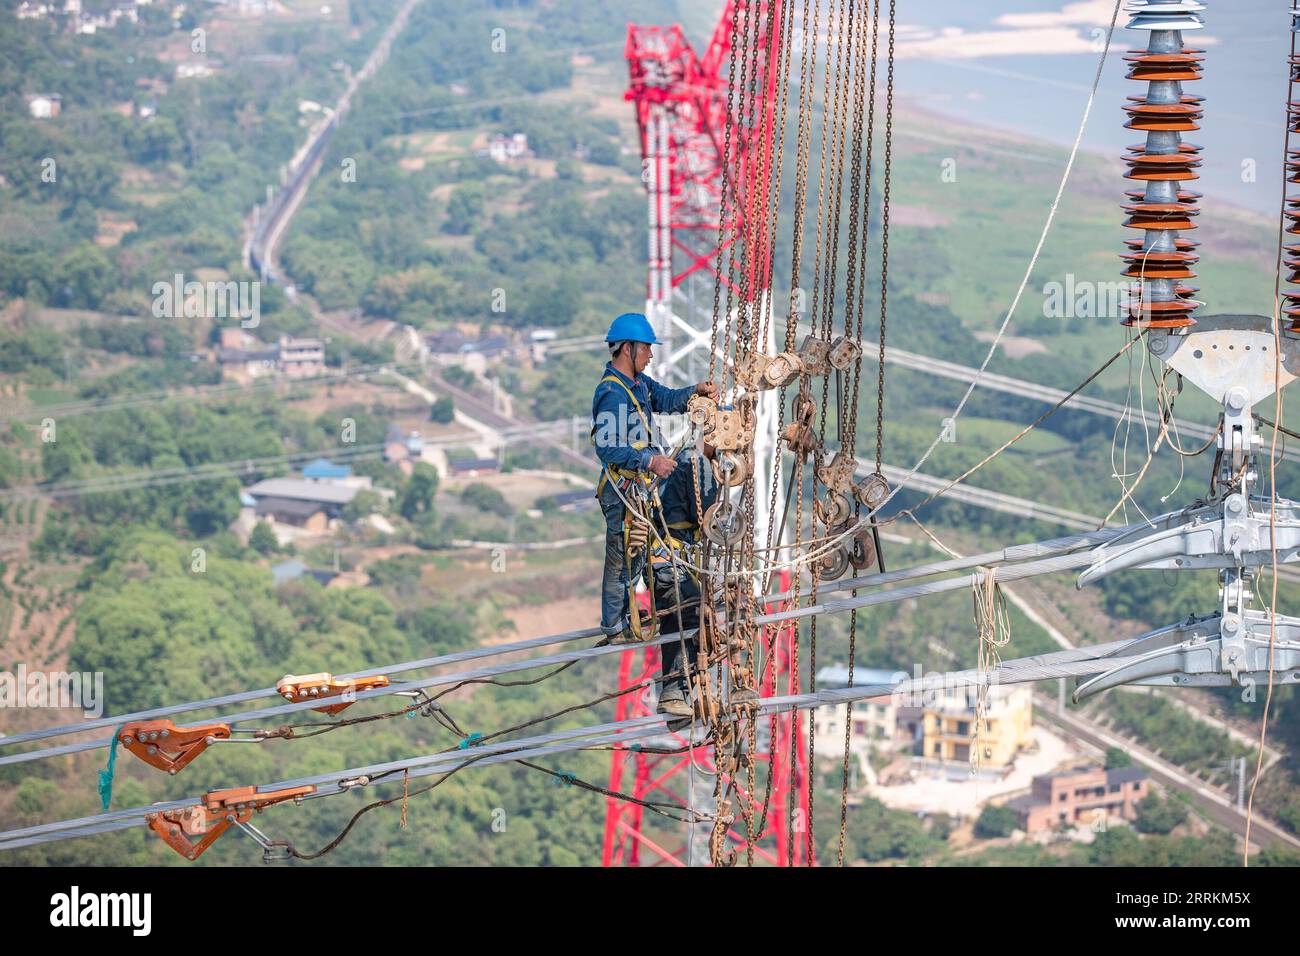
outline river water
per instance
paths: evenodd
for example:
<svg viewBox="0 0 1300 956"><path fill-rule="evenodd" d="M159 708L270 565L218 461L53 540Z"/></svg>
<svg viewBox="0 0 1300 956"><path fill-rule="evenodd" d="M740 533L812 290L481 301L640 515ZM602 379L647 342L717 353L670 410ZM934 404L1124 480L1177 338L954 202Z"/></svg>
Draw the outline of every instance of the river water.
<svg viewBox="0 0 1300 956"><path fill-rule="evenodd" d="M1063 145L1072 144L1096 68L1102 35L1113 8L1113 0L898 0L897 92L929 110L976 124L1014 131ZM1279 204L1290 29L1287 0L1205 0L1205 30L1185 33L1186 45L1206 48L1203 80L1185 84L1186 91L1205 96L1203 129L1184 138L1204 147L1201 181L1193 185L1211 199L1275 215ZM1125 51L1146 46L1146 32L1124 29L1128 19L1122 9L1082 148L1119 156L1127 145L1145 140L1144 134L1124 128L1123 98L1145 91L1145 83L1126 80Z"/></svg>

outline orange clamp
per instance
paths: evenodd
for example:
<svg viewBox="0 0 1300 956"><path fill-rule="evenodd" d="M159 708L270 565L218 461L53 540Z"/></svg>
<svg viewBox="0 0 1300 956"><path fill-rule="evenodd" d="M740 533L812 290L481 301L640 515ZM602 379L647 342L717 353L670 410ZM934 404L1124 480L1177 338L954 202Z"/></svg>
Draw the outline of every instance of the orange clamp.
<svg viewBox="0 0 1300 956"><path fill-rule="evenodd" d="M277 690L287 701L296 702L318 698L341 696L347 698L342 702L311 709L315 711L328 714L336 714L355 702L355 694L361 691L389 686L389 678L384 675L356 678L334 678L332 674L325 672L309 675L287 675L277 683Z"/></svg>
<svg viewBox="0 0 1300 956"><path fill-rule="evenodd" d="M205 794L201 805L146 815L147 826L175 851L190 861L197 860L232 824L249 822L253 814L271 805L289 800L297 800L316 791L316 786L307 785L259 794L253 786L214 791ZM191 841L188 836L201 836L202 840Z"/></svg>
<svg viewBox="0 0 1300 956"><path fill-rule="evenodd" d="M218 723L184 728L177 728L170 719L130 722L118 730L117 739L128 750L140 759L159 770L175 774L205 750L209 743L209 738L223 740L231 738L230 725Z"/></svg>

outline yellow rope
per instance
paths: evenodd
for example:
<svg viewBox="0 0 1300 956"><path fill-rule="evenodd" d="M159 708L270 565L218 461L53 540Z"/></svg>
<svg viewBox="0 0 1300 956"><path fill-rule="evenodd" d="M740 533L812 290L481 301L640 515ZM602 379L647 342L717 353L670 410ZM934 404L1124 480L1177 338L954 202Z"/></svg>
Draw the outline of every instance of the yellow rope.
<svg viewBox="0 0 1300 956"><path fill-rule="evenodd" d="M1009 645L1011 638L1011 624L1005 596L996 578L996 568L982 566L973 582L974 617L978 632L977 669L980 674L991 673L1000 663L999 649ZM987 719L988 697L988 684L982 681L977 684L977 699L975 711L975 723L970 760L973 774L979 770L981 757L980 738L982 726Z"/></svg>

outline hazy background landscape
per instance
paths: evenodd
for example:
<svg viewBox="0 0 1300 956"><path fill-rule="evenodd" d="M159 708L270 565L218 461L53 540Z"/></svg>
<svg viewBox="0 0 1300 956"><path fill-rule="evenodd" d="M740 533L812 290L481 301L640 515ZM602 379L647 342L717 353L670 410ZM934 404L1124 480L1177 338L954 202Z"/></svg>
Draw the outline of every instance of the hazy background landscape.
<svg viewBox="0 0 1300 956"><path fill-rule="evenodd" d="M7 0L0 41L0 666L105 672L108 715L272 684L286 673L338 672L588 626L597 620L600 514L574 505L596 468L544 441L519 440L476 471L484 432L586 416L604 358L598 349L541 358L529 345L532 332L588 337L645 301L646 206L623 48L627 23L681 23L700 50L722 5L654 0L416 3L384 62L353 90L277 247L249 354L288 338L318 340L330 378L305 382L222 359L230 318L156 315L153 287L178 273L202 281L254 281L245 246L283 173L338 106L402 4L394 0L178 5L159 0L92 34L71 32L67 13L25 17ZM900 4L889 289L891 345L978 367L1022 276L1061 176L1097 63L1093 29L1109 21L1109 2L937 0ZM1199 280L1207 312L1271 312L1289 33L1280 3L1208 3L1205 121ZM1121 279L1123 147L1140 137L1123 128L1124 50L1140 45L1121 17L1082 150L1049 240L990 372L1069 390L1125 344L1115 316L1048 318L1043 311L1050 283ZM605 800L508 764L463 773L409 807L409 830L381 811L367 817L327 863L589 865L599 862ZM848 817L852 863L1106 865L1236 862L1233 836L1172 787L1183 817L1165 830L1118 827L1090 841L1029 842L977 828L974 815L920 814L855 791ZM968 484L1098 520L1111 510L1154 437L1141 426L1066 409L984 469ZM172 780L124 757L118 762L115 808L428 752L456 742L430 720L398 720L258 747L215 748ZM1068 574L1022 586L1006 658L1057 649L1048 627L1080 645L1128 636L1218 607L1213 572L1122 574L1079 592ZM1072 710L1232 797L1229 760L1250 756L1264 701L1191 690L1178 696L1113 691ZM869 609L858 617L857 664L906 671L974 666L977 646L968 593ZM369 484L323 532L270 534L240 492L337 452L351 420L355 445L386 450L347 461ZM4 829L94 812L102 751L0 767L0 820ZM580 703L613 686L613 668L593 661L531 687L466 687L445 700L462 728L481 732ZM885 406L885 462L910 467L951 414L965 384L890 365ZM1046 410L1043 403L981 388L925 473L958 475ZM947 499L920 512L935 535L966 554L1079 529ZM1255 811L1300 834L1295 694L1276 692L1268 743L1279 755L1261 781ZM180 864L178 857L142 830L8 852L4 864ZM1183 506L1205 492L1212 454L1186 460L1162 448L1121 520ZM349 795L274 814L274 828L305 848L327 843L362 802ZM1086 393L1153 411L1153 381L1135 348ZM838 826L839 760L818 762L817 843L832 854ZM934 559L936 552L913 524L898 522L886 547L891 568ZM211 478L151 484L148 474L253 459L279 460ZM819 662L847 663L846 622L826 619L818 628ZM74 719L76 712L0 711L0 731L10 733ZM555 766L604 785L609 755L583 752ZM252 843L232 835L198 865L256 862ZM50 495L48 485L134 475L118 490ZM1213 426L1214 406L1188 390L1177 401L1178 417ZM778 240L776 301L789 293L789 226ZM608 704L554 721L547 730L614 719ZM442 458L408 461L400 447L413 431ZM58 116L33 116L33 97L58 95ZM529 155L492 154L516 133L526 135ZM661 844L681 843L680 827L648 821ZM503 571L477 542L509 542ZM436 353L434 363L412 363L410 335ZM1300 856L1280 844L1262 859L1292 865ZM874 388L866 387L859 422L875 422ZM1036 708L1055 706L1056 684L1040 688ZM879 189L873 190L871 238L879 241ZM787 176L781 220L788 224L795 192ZM503 833L490 826L497 807L512 821ZM57 422L58 441L42 440L43 419ZM1278 489L1300 491L1284 463ZM493 30L505 30L507 52L493 52ZM1298 590L1281 583L1284 610Z"/></svg>

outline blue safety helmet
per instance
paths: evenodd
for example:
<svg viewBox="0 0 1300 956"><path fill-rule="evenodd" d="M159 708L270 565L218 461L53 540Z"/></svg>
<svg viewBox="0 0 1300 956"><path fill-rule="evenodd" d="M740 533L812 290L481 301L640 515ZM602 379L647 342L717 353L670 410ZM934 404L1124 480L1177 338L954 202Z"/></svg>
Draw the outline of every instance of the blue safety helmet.
<svg viewBox="0 0 1300 956"><path fill-rule="evenodd" d="M626 341L630 341L651 344L660 344L655 335L649 321L645 315L640 313L624 313L614 319L608 331L606 341L610 344Z"/></svg>

